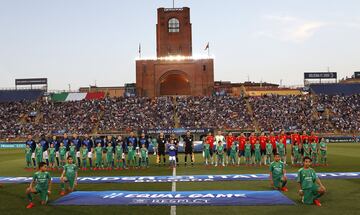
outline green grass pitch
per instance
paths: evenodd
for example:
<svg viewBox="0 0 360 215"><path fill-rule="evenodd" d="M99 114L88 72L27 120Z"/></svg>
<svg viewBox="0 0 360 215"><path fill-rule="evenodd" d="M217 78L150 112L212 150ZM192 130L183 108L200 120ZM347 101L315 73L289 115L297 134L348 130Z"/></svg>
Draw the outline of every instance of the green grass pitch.
<svg viewBox="0 0 360 215"><path fill-rule="evenodd" d="M288 187L290 191L284 194L296 202L295 206L211 206L176 206L177 215L204 214L269 214L273 215L280 214L314 214L318 215L339 214L360 214L360 179L330 179L322 181L329 192L321 199L323 206L319 207L302 205L297 194L298 187L294 181L289 181ZM30 209L25 209L27 202L25 195L25 188L29 185L21 184L5 184L0 189L0 215L11 214L47 214L51 215L62 214L94 214L98 215L113 214L150 214L154 215L161 214L170 214L170 207L166 206L161 206L157 207L151 206L50 206L40 206L38 196L35 197L36 208ZM316 172L360 172L360 144L329 144L328 153L329 167L315 167ZM177 182L177 191L208 190L269 190L269 181L249 181L227 182ZM205 168L203 165L203 160L200 154L196 154L196 165L193 167L184 167L182 164L177 170L177 175L213 174L269 173L267 167L247 167ZM0 151L0 176L32 176L32 172L25 171L24 153L22 149L4 149ZM171 183L150 183L142 184L138 184L80 184L77 189L80 190L117 190L140 191L171 191ZM143 170L138 170L83 172L79 171L79 176L108 176L135 175L139 176L144 175L172 175L172 170L166 167L158 167L154 165L154 158L151 156L151 168ZM53 184L52 194L49 201L58 200L60 188L59 184ZM296 172L297 168L288 167L287 172ZM183 155L179 155L180 163L183 164ZM59 176L61 173L51 173L52 176Z"/></svg>

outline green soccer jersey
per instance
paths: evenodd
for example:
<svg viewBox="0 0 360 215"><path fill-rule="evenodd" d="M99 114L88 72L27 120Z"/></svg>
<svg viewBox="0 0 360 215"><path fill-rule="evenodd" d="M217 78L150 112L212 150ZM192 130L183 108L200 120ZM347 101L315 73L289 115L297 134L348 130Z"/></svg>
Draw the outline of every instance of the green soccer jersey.
<svg viewBox="0 0 360 215"><path fill-rule="evenodd" d="M151 140L153 147L157 147L158 143L157 142L157 138L154 138Z"/></svg>
<svg viewBox="0 0 360 215"><path fill-rule="evenodd" d="M284 152L284 144L279 142L276 144L277 146L278 153L283 154Z"/></svg>
<svg viewBox="0 0 360 215"><path fill-rule="evenodd" d="M251 144L250 143L246 143L245 146L245 152L251 152Z"/></svg>
<svg viewBox="0 0 360 215"><path fill-rule="evenodd" d="M66 147L63 146L59 148L59 152L60 156L65 157L66 153Z"/></svg>
<svg viewBox="0 0 360 215"><path fill-rule="evenodd" d="M135 150L134 152L133 146L129 146L127 147L128 153L129 160L130 159L134 159L135 155Z"/></svg>
<svg viewBox="0 0 360 215"><path fill-rule="evenodd" d="M309 156L310 154L310 148L309 144L303 144L304 154L304 156Z"/></svg>
<svg viewBox="0 0 360 215"><path fill-rule="evenodd" d="M258 143L257 142L254 146L255 152L260 152L260 144Z"/></svg>
<svg viewBox="0 0 360 215"><path fill-rule="evenodd" d="M271 143L267 143L266 146L266 153L267 155L272 154L273 150L272 145Z"/></svg>
<svg viewBox="0 0 360 215"><path fill-rule="evenodd" d="M323 153L324 152L326 151L326 143L324 142L320 142L320 149Z"/></svg>
<svg viewBox="0 0 360 215"><path fill-rule="evenodd" d="M49 157L53 157L51 158L55 157L56 152L55 149L56 148L49 148Z"/></svg>
<svg viewBox="0 0 360 215"><path fill-rule="evenodd" d="M66 164L64 167L65 174L66 178L70 179L74 179L75 177L75 175L77 171L77 166L74 164Z"/></svg>
<svg viewBox="0 0 360 215"><path fill-rule="evenodd" d="M311 189L316 182L316 181L318 178L318 177L315 172L312 168L304 169L306 168L302 168L298 170L297 182L301 184L301 188L304 190L307 189Z"/></svg>
<svg viewBox="0 0 360 215"><path fill-rule="evenodd" d="M81 153L82 159L86 159L87 158L88 150L87 148L82 148Z"/></svg>
<svg viewBox="0 0 360 215"><path fill-rule="evenodd" d="M36 182L36 188L40 190L48 190L48 185L49 178L51 181L51 177L49 173L47 172L43 172L39 171L35 173L33 177L33 181Z"/></svg>
<svg viewBox="0 0 360 215"><path fill-rule="evenodd" d="M294 145L293 148L293 152L295 156L299 154L299 146L298 145Z"/></svg>
<svg viewBox="0 0 360 215"><path fill-rule="evenodd" d="M224 148L223 144L219 145L218 145L216 149L217 150L217 154L220 155L222 155L224 152Z"/></svg>
<svg viewBox="0 0 360 215"><path fill-rule="evenodd" d="M311 143L311 152L313 153L317 153L317 143L313 142L315 143Z"/></svg>
<svg viewBox="0 0 360 215"><path fill-rule="evenodd" d="M43 156L42 155L43 151L42 153L42 147L37 146L35 150L35 153L37 157Z"/></svg>
<svg viewBox="0 0 360 215"><path fill-rule="evenodd" d="M102 155L102 147L96 147L95 150L96 157L101 157Z"/></svg>
<svg viewBox="0 0 360 215"><path fill-rule="evenodd" d="M116 154L116 156L119 160L120 159L122 158L123 150L122 146L118 145L117 145L115 150Z"/></svg>
<svg viewBox="0 0 360 215"><path fill-rule="evenodd" d="M74 159L75 159L76 153L76 147L73 145L72 144L69 148L69 152L70 154L73 158Z"/></svg>
<svg viewBox="0 0 360 215"><path fill-rule="evenodd" d="M270 164L270 171L272 174L272 176L273 180L277 180L281 179L282 175L283 177L284 163L281 161L278 162L274 161Z"/></svg>
<svg viewBox="0 0 360 215"><path fill-rule="evenodd" d="M231 147L230 156L235 156L237 152L237 148L235 144L234 143Z"/></svg>
<svg viewBox="0 0 360 215"><path fill-rule="evenodd" d="M206 157L210 157L210 145L208 144L204 144L204 150L203 148L204 152L204 156Z"/></svg>
<svg viewBox="0 0 360 215"><path fill-rule="evenodd" d="M27 158L30 157L31 158L32 153L31 148L25 148L25 154Z"/></svg>
<svg viewBox="0 0 360 215"><path fill-rule="evenodd" d="M145 148L141 148L140 150L141 158L144 159L146 158L148 153L147 154L148 150Z"/></svg>
<svg viewBox="0 0 360 215"><path fill-rule="evenodd" d="M106 147L107 158L108 156L110 158L113 154L113 147L111 146L110 146Z"/></svg>

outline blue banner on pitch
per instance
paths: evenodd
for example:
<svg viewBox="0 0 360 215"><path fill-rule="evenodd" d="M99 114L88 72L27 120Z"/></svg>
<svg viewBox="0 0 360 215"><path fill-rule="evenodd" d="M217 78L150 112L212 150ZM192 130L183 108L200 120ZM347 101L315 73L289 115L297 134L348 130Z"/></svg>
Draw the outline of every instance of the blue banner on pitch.
<svg viewBox="0 0 360 215"><path fill-rule="evenodd" d="M82 191L74 192L55 201L51 205L81 205L85 206L90 205L164 205L168 206L185 205L193 206L200 205L214 205L223 206L238 205L242 206L261 205L294 205L295 203L278 191L239 191L197 191L175 192L156 192L140 191L136 192L120 191Z"/></svg>
<svg viewBox="0 0 360 215"><path fill-rule="evenodd" d="M108 183L160 183L183 182L205 182L228 181L244 181L265 180L269 180L269 174L234 174L230 175L195 175L173 176L127 176L95 177L78 177L78 184L87 184L91 183L95 184ZM322 179L351 179L360 178L360 172L336 172L332 173L316 173ZM32 181L32 177L0 177L0 183L29 183ZM294 173L288 173L287 176L289 180L295 180L298 174ZM53 183L59 183L60 181L58 177L55 177L51 179Z"/></svg>

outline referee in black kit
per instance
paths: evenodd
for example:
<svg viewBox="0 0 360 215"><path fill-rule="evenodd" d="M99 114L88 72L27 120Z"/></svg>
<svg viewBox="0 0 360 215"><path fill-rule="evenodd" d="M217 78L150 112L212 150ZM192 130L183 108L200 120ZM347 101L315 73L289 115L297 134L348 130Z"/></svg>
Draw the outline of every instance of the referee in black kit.
<svg viewBox="0 0 360 215"><path fill-rule="evenodd" d="M190 155L191 163L192 167L194 164L193 156L194 142L193 144L194 139L190 132L188 131L186 134L185 138L184 136L185 150L185 166L187 166L187 156Z"/></svg>

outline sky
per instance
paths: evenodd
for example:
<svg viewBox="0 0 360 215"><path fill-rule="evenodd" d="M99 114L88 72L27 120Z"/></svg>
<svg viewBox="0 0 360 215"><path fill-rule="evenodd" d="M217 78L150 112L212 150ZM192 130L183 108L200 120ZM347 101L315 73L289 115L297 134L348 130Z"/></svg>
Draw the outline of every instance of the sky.
<svg viewBox="0 0 360 215"><path fill-rule="evenodd" d="M280 83L287 86L301 85L303 81L303 72L336 71L339 78L350 77L354 71L360 71L360 0L202 0L175 0L175 7L190 7L193 36L193 55L206 55L205 46L209 41L211 54L215 60L215 80L238 82L250 81ZM14 88L15 78L35 78L46 77L49 81L49 90L76 90L80 87L92 85L103 86L119 86L136 82L135 71L135 60L138 56L138 47L141 42L143 57L156 57L156 27L158 7L172 7L172 0L0 0L0 88Z"/></svg>

